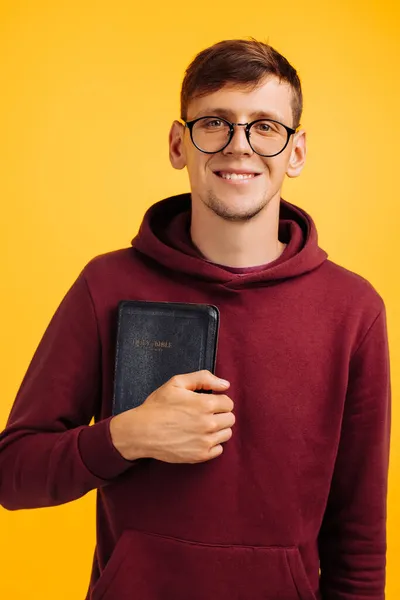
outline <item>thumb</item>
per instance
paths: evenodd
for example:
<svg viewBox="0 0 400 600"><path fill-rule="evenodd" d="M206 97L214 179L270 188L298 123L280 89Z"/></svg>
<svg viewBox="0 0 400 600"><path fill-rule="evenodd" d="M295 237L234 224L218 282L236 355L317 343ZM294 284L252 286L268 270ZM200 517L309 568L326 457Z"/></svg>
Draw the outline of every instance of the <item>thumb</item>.
<svg viewBox="0 0 400 600"><path fill-rule="evenodd" d="M203 370L190 373L177 375L173 377L170 381L175 387L183 388L187 390L194 391L198 390L217 391L225 390L230 386L229 382L216 376L207 370Z"/></svg>

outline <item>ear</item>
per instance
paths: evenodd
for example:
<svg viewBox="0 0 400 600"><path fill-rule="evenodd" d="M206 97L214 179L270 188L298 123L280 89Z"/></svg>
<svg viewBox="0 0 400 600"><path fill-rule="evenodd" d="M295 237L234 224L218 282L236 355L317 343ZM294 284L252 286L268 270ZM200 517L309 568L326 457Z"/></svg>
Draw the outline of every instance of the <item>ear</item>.
<svg viewBox="0 0 400 600"><path fill-rule="evenodd" d="M292 178L299 176L304 166L306 157L306 133L304 130L300 130L294 134L292 149L286 171L287 176Z"/></svg>
<svg viewBox="0 0 400 600"><path fill-rule="evenodd" d="M183 169L186 165L186 160L183 136L184 136L185 128L183 124L175 120L172 125L170 130L169 137L169 156L172 167L176 169Z"/></svg>

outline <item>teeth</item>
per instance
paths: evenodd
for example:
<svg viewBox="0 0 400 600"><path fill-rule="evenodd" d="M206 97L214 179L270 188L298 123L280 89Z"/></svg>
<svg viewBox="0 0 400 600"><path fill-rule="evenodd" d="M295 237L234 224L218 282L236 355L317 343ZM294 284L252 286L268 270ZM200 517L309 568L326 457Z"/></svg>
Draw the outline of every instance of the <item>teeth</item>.
<svg viewBox="0 0 400 600"><path fill-rule="evenodd" d="M221 173L222 178L227 179L248 179L254 177L254 174L246 174L226 173Z"/></svg>

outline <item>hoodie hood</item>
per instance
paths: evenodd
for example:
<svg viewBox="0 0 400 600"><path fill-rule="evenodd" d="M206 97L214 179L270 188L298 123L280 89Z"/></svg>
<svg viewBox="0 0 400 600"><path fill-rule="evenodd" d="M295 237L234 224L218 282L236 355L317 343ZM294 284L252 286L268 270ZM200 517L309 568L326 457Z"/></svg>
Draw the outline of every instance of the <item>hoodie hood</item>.
<svg viewBox="0 0 400 600"><path fill-rule="evenodd" d="M277 281L300 276L317 268L327 260L327 253L318 246L318 237L314 222L305 211L281 199L279 222L279 239L288 245L280 258L258 269L242 273L233 273L221 266L208 261L192 244L190 237L191 195L187 193L171 197L160 201L150 207L145 214L137 236L132 241L132 245L136 250L152 259L164 267L201 280L218 283L232 289L269 285Z"/></svg>

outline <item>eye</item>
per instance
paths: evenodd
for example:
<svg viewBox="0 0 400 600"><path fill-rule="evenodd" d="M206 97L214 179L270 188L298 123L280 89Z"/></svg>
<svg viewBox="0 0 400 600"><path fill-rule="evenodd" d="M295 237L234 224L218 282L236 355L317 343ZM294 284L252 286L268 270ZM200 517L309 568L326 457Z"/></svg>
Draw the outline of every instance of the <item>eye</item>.
<svg viewBox="0 0 400 600"><path fill-rule="evenodd" d="M226 124L225 122L219 119L215 118L206 118L208 119L204 119L201 123L202 127L204 127L210 129L220 129L227 125Z"/></svg>
<svg viewBox="0 0 400 600"><path fill-rule="evenodd" d="M254 133L260 136L267 138L274 138L278 137L285 136L285 131L284 127L280 124L276 122L269 120L261 120L254 123L251 129Z"/></svg>
<svg viewBox="0 0 400 600"><path fill-rule="evenodd" d="M271 131L271 125L267 122L260 122L256 124L257 129L261 132L267 132Z"/></svg>

